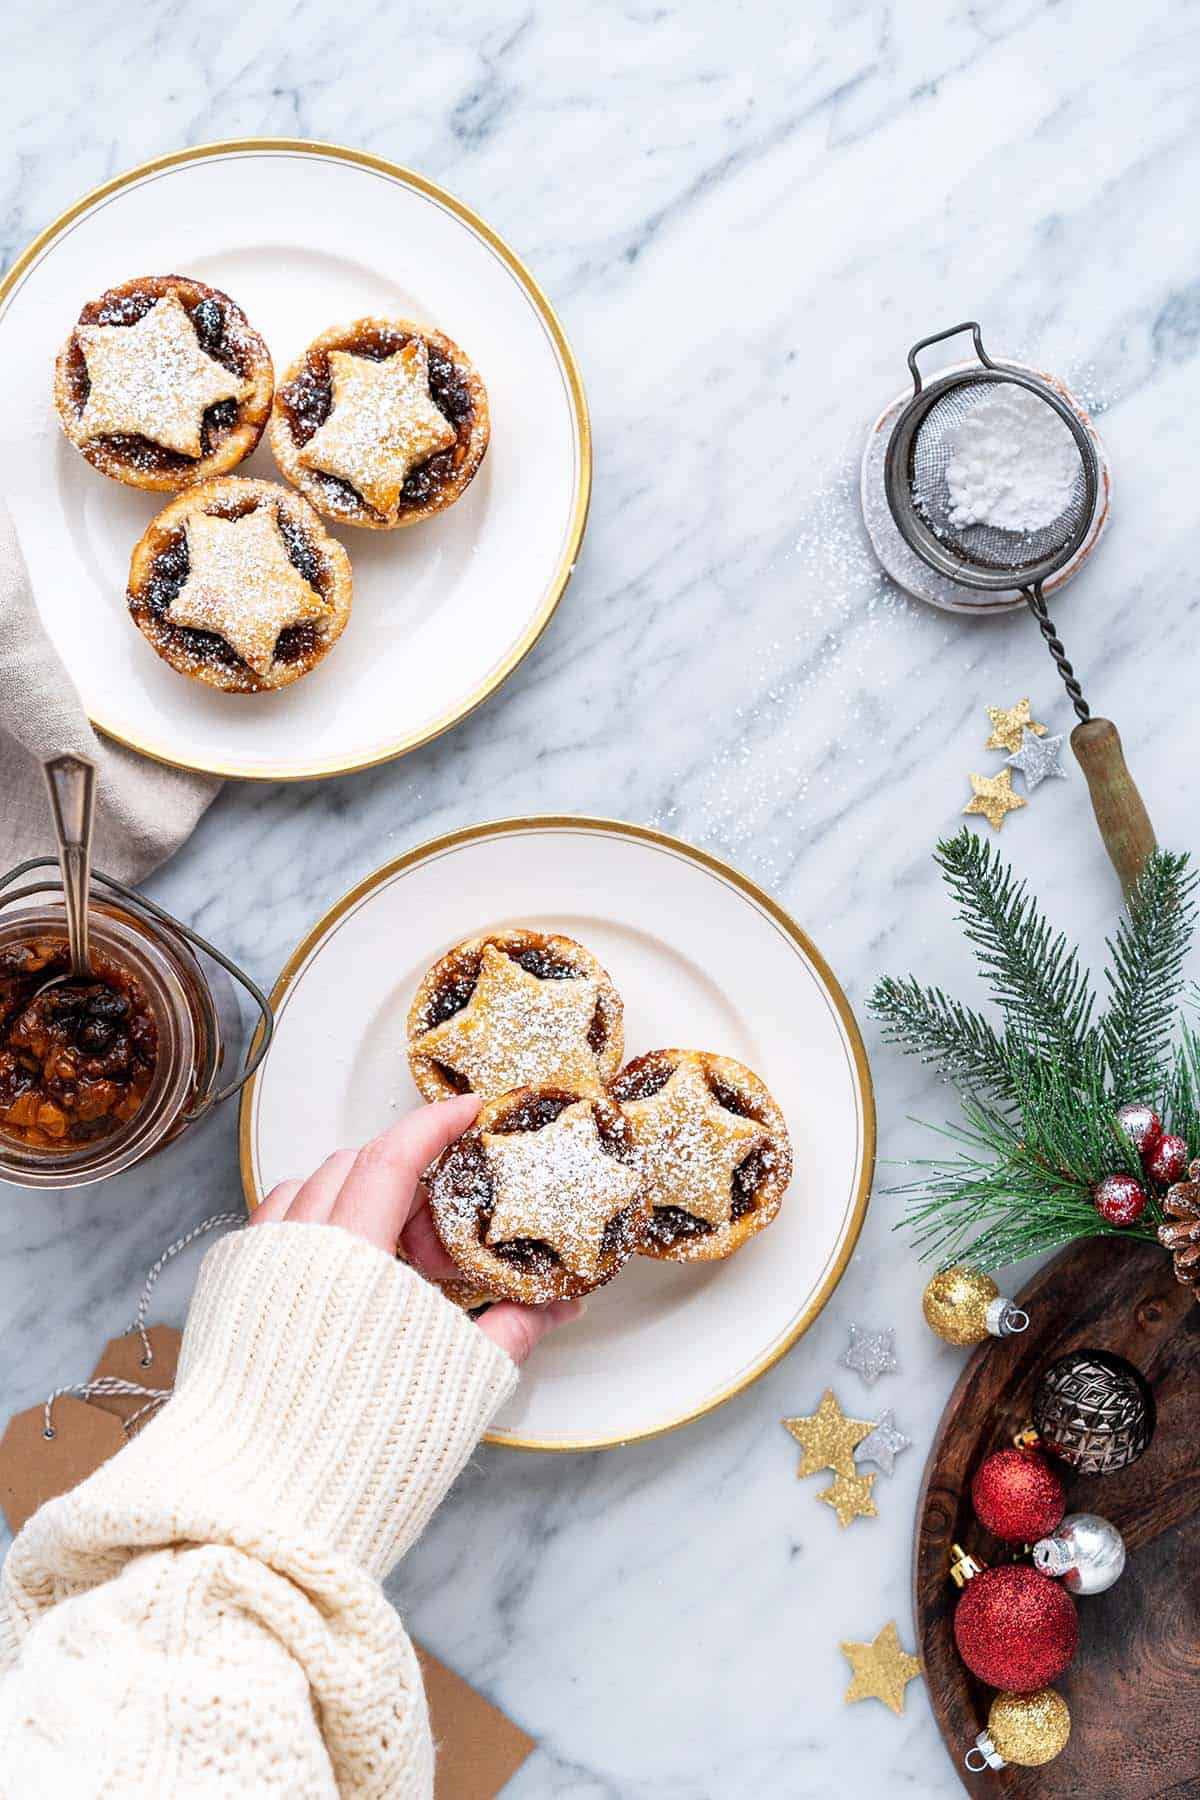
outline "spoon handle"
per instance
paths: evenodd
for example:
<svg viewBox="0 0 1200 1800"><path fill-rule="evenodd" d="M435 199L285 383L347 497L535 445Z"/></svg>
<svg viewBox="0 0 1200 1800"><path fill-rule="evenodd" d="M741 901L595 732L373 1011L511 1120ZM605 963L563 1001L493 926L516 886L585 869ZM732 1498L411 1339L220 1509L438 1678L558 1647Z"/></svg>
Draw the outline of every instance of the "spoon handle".
<svg viewBox="0 0 1200 1800"><path fill-rule="evenodd" d="M95 766L90 760L70 753L46 760L43 766L53 815L66 908L72 977L84 977L90 974L88 904L95 801Z"/></svg>

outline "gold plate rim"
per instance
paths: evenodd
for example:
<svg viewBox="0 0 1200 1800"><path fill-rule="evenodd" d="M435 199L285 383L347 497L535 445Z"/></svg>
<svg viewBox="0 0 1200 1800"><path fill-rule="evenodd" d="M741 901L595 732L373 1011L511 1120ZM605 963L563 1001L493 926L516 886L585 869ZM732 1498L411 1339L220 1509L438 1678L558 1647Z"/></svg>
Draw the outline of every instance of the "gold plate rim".
<svg viewBox="0 0 1200 1800"><path fill-rule="evenodd" d="M365 151L322 140L278 137L252 137L215 141L166 153L135 166L84 193L36 236L0 279L0 312L29 269L61 233L92 208L124 188L169 169L204 159L257 152L321 156L374 170L437 201L475 232L498 256L526 292L547 329L563 365L579 443L579 475L565 547L538 611L486 682L425 727L362 757L317 759L304 764L264 767L214 761L183 762L152 742L118 729L89 710L90 723L108 738L152 760L185 771L236 780L290 782L328 778L373 768L420 748L459 724L497 691L522 662L547 627L574 571L587 522L592 484L592 443L590 417L581 373L563 327L545 292L510 245L472 209L433 181L406 166Z"/></svg>
<svg viewBox="0 0 1200 1800"><path fill-rule="evenodd" d="M614 818L593 815L551 814L506 817L465 827L430 838L373 870L341 895L314 923L284 964L269 994L273 1009L278 1008L312 949L350 908L384 882L435 855L470 842L526 830L592 830L649 843L683 856L728 882L766 912L805 955L821 979L846 1032L857 1078L862 1108L863 1150L862 1167L850 1220L839 1251L816 1296L792 1328L741 1377L687 1412L627 1436L548 1440L507 1432L486 1432L484 1441L495 1446L528 1451L568 1453L619 1448L657 1438L706 1416L752 1385L787 1353L815 1321L838 1286L862 1231L873 1181L876 1147L876 1113L872 1078L862 1035L849 1000L831 967L808 934L779 902L736 867L706 850L656 828ZM253 1175L250 1146L252 1109L260 1071L243 1088L239 1116L239 1159L245 1204L251 1213L260 1202Z"/></svg>

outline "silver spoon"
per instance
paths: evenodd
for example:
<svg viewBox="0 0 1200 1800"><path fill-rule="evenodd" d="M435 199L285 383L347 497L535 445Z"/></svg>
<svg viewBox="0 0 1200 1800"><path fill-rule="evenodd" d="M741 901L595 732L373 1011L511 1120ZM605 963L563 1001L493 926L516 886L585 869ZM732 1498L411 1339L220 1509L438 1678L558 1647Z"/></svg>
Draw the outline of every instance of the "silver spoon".
<svg viewBox="0 0 1200 1800"><path fill-rule="evenodd" d="M44 761L43 770L48 789L56 836L66 913L70 963L68 971L52 978L36 990L38 995L63 982L92 979L89 949L89 904L95 800L95 766L89 759L69 753Z"/></svg>

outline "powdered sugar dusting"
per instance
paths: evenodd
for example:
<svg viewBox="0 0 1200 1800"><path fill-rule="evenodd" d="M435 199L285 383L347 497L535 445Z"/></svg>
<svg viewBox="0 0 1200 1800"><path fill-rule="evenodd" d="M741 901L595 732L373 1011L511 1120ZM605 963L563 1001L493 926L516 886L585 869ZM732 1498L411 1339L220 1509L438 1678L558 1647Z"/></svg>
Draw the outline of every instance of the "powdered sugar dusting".
<svg viewBox="0 0 1200 1800"><path fill-rule="evenodd" d="M242 400L253 390L253 383L231 371L201 348L188 312L175 294L167 294L133 325L87 325L76 328L91 386L79 422L83 438L131 434L181 454L198 458L202 453L202 427L206 408L225 400Z"/></svg>
<svg viewBox="0 0 1200 1800"><path fill-rule="evenodd" d="M536 1239L549 1244L573 1273L592 1280L601 1268L604 1235L613 1218L637 1199L641 1185L639 1172L603 1148L590 1102L585 1100L566 1107L556 1120L536 1132L482 1133L493 1181L494 1205L486 1240L493 1245L514 1239Z"/></svg>

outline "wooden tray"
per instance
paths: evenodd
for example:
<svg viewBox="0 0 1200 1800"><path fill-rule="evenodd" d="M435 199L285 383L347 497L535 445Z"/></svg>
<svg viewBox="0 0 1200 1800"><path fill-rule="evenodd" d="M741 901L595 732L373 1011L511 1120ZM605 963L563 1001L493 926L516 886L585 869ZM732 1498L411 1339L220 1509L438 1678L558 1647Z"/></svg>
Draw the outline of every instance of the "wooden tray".
<svg viewBox="0 0 1200 1800"><path fill-rule="evenodd" d="M974 1352L948 1401L929 1457L918 1511L914 1558L914 1613L931 1706L966 1790L972 1795L1104 1800L1150 1800L1150 1796L1200 1796L1200 1307L1175 1279L1168 1255L1152 1245L1094 1240L1060 1253L1018 1297L1032 1322L1023 1336L987 1343ZM1071 1707L1072 1736L1062 1755L1042 1768L968 1774L962 1756L985 1725L992 1693L967 1672L954 1647L951 1623L957 1592L947 1575L950 1544L957 1541L994 1564L1012 1553L975 1522L969 1499L969 1481L981 1460L1026 1424L1036 1378L1048 1361L1083 1345L1126 1355L1150 1380L1157 1401L1158 1425L1150 1448L1135 1465L1117 1474L1068 1480L1068 1511L1097 1511L1121 1529L1129 1554L1123 1577L1105 1594L1077 1599L1082 1638L1076 1661L1056 1685Z"/></svg>

